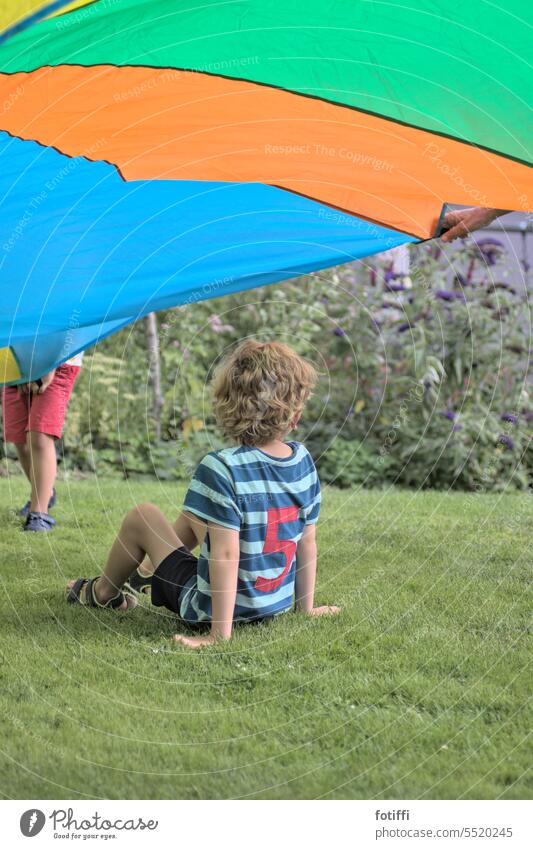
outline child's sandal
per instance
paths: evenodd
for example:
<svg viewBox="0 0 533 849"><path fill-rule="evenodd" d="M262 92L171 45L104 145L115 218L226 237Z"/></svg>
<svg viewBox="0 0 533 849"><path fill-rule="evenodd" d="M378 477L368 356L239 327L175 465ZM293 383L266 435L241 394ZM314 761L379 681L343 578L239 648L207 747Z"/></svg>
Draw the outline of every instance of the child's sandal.
<svg viewBox="0 0 533 849"><path fill-rule="evenodd" d="M135 593L146 594L151 591L152 581L152 576L144 576L137 569L130 577L126 583L126 587Z"/></svg>
<svg viewBox="0 0 533 849"><path fill-rule="evenodd" d="M79 578L67 592L66 597L67 603L73 604L78 603L82 605L95 608L114 609L120 608L126 600L129 609L136 604L130 605L128 599L134 602L133 596L127 596L120 590L117 595L104 603L99 602L96 597L94 590L95 583L99 577L89 579L85 578Z"/></svg>

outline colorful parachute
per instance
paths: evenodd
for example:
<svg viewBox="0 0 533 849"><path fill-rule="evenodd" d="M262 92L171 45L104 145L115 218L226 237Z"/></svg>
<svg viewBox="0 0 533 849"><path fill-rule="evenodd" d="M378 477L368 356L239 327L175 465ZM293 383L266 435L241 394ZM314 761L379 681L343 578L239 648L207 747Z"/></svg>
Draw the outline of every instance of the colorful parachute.
<svg viewBox="0 0 533 849"><path fill-rule="evenodd" d="M184 0L97 0L18 32L0 44L0 275L2 291L0 380L13 383L38 377L60 362L148 312L267 284L435 235L446 203L526 210L532 209L530 39L523 0L507 0L505 6L476 2L461 4L419 0L414 8L400 0L310 0L203 2ZM30 11L43 4L26 3Z"/></svg>
<svg viewBox="0 0 533 849"><path fill-rule="evenodd" d="M0 43L41 20L87 4L92 0L50 0L46 3L41 0L4 0L0 4Z"/></svg>

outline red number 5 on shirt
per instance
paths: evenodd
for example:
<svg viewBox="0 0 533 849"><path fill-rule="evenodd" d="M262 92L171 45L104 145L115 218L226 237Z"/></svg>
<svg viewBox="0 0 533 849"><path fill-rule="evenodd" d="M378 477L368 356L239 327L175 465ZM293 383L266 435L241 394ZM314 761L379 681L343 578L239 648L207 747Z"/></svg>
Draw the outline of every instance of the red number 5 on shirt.
<svg viewBox="0 0 533 849"><path fill-rule="evenodd" d="M285 565L283 571L276 577L268 579L260 576L256 579L254 587L261 592L272 592L280 586L289 572L296 550L296 541L279 539L278 529L280 525L297 520L299 513L298 507L292 506L283 508L272 508L268 510L267 527L263 554L282 553L285 559Z"/></svg>

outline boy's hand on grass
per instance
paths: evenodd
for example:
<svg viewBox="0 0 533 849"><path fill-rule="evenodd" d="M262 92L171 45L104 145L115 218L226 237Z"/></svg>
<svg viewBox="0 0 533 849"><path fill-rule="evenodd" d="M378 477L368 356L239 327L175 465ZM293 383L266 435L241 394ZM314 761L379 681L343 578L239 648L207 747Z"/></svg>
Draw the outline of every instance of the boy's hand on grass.
<svg viewBox="0 0 533 849"><path fill-rule="evenodd" d="M176 643L182 644L188 648L197 649L207 646L212 645L217 641L217 637L210 634L205 636L191 637L178 634L174 636L173 641Z"/></svg>
<svg viewBox="0 0 533 849"><path fill-rule="evenodd" d="M337 606L329 605L322 605L324 606L314 607L309 611L309 615L316 616L332 615L336 615L341 612L341 608Z"/></svg>

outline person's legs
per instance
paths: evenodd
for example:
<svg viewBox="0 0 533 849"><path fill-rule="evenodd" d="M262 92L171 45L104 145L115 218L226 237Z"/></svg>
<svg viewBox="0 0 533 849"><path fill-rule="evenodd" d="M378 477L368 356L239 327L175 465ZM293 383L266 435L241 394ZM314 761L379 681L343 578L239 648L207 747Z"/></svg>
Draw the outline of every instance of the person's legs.
<svg viewBox="0 0 533 849"><path fill-rule="evenodd" d="M32 396L27 427L27 442L30 460L30 478L32 489L30 512L47 513L49 501L52 495L57 471L55 440L61 438L66 413L74 384L79 372L79 367L64 365L57 367L52 381L43 391Z"/></svg>
<svg viewBox="0 0 533 849"><path fill-rule="evenodd" d="M95 585L95 594L98 601L104 603L109 599L115 597L131 574L147 554L153 572L166 557L184 544L163 514L154 504L141 504L130 511L126 516L109 555L103 575Z"/></svg>
<svg viewBox="0 0 533 849"><path fill-rule="evenodd" d="M31 483L31 462L30 451L29 447L27 443L22 444L18 442L15 446L20 464L29 482Z"/></svg>
<svg viewBox="0 0 533 849"><path fill-rule="evenodd" d="M30 462L30 481L32 486L30 512L47 513L49 501L52 493L57 472L57 461L54 437L44 433L29 431L27 436L28 441L27 446Z"/></svg>
<svg viewBox="0 0 533 849"><path fill-rule="evenodd" d="M207 527L207 523L189 512L181 512L173 526L177 535L183 540L183 544L192 552L197 546L201 547L205 538Z"/></svg>
<svg viewBox="0 0 533 849"><path fill-rule="evenodd" d="M173 526L175 532L177 536L181 541L181 545L192 551L197 547L202 545L206 533L207 527L206 523L192 514L183 512L178 517ZM155 570L153 563L149 557L146 557L138 568L139 574L145 577L150 577Z"/></svg>
<svg viewBox="0 0 533 849"><path fill-rule="evenodd" d="M29 418L32 398L29 394L23 392L16 387L5 387L2 394L4 435L5 441L15 445L20 464L27 478L31 482L30 472L31 462L26 432Z"/></svg>

